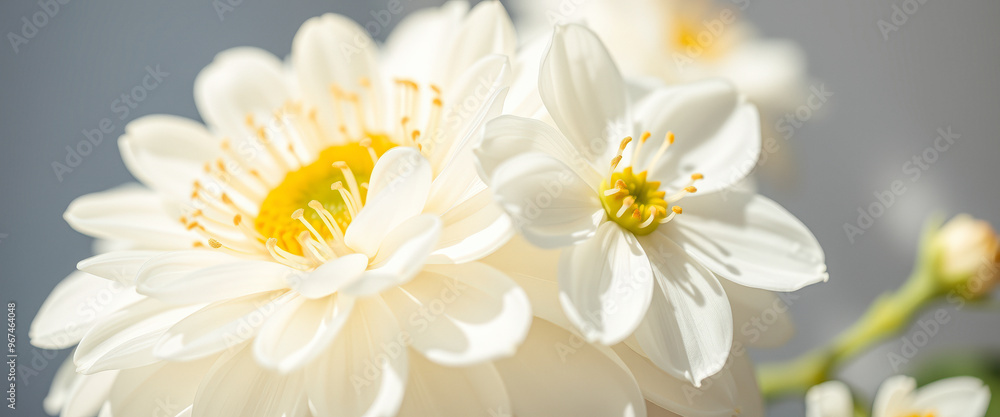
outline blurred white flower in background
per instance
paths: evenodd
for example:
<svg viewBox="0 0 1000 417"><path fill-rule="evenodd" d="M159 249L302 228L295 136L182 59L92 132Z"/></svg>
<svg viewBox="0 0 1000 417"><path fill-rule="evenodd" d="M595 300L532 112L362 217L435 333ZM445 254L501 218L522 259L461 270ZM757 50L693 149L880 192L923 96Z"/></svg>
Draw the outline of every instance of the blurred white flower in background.
<svg viewBox="0 0 1000 417"><path fill-rule="evenodd" d="M753 3L746 0L719 1L707 0L514 0L512 5L522 38L527 39L537 33L546 32L555 24L582 22L597 33L627 76L646 76L658 78L669 84L697 81L717 77L729 80L766 114L774 110L782 111L802 104L808 78L804 54L796 43L786 40L764 38L740 14Z"/></svg>
<svg viewBox="0 0 1000 417"><path fill-rule="evenodd" d="M671 375L696 385L722 369L729 357L734 334L731 301L754 289L788 292L827 279L823 252L814 236L796 218L769 199L731 187L743 178L735 166L760 152L758 112L728 82L710 81L650 91L637 101L629 98L623 78L600 40L587 28L573 24L557 27L539 74L538 91L555 127L540 120L505 115L488 122L481 147L476 150L486 180L527 241L543 248L563 248L559 269L560 300L570 321L591 341L613 346L623 341ZM733 282L733 289L725 288L718 277Z"/></svg>
<svg viewBox="0 0 1000 417"><path fill-rule="evenodd" d="M918 389L913 378L905 376L894 376L884 381L876 394L871 417L981 417L985 415L990 399L990 390L981 380L971 377L954 377L936 381ZM849 388L840 381L829 381L811 388L806 395L807 417L852 417L856 415L854 405Z"/></svg>

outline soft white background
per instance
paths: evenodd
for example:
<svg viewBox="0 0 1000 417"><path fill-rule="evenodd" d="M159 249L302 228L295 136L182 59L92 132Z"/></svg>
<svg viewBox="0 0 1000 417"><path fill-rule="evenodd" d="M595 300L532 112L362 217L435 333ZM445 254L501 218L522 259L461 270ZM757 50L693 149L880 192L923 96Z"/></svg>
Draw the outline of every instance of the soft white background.
<svg viewBox="0 0 1000 417"><path fill-rule="evenodd" d="M765 35L796 39L807 51L811 72L835 94L822 111L780 145L794 158L794 169L779 172L782 183L764 181L762 191L787 207L813 230L827 251L831 282L802 290L791 309L800 330L788 347L754 354L760 360L788 357L820 343L853 322L880 292L897 287L909 271L921 221L932 213L968 212L1000 225L1000 168L996 162L1000 155L1000 24L1000 2L993 0L928 0L886 42L876 24L892 14L892 0L796 1L752 0L743 17L759 25ZM27 327L48 291L90 253L90 240L70 230L60 216L73 197L130 181L114 142L126 122L144 114L167 113L197 118L192 95L193 78L217 51L252 44L284 57L298 26L309 17L326 12L344 13L364 23L374 21L371 11L384 9L388 1L244 0L221 20L208 0L154 1L71 0L16 54L7 40L7 32L21 32L22 18L41 10L34 0L4 0L0 8L0 174L0 302L17 301L21 362L29 365L34 352L27 342ZM920 352L921 358L966 347L1000 350L996 311L956 311L945 305L952 319ZM876 202L873 192L885 190L898 178L906 183L907 191L852 245L845 236L843 223L857 221L857 208ZM115 131L59 183L50 164L65 159L65 145L75 146L83 137L81 129L94 129L102 118L113 118ZM901 346L897 337L849 367L842 376L870 393L892 370L885 355ZM932 144L937 129L949 126L962 137L914 183L902 170L903 164ZM116 98L141 82L147 65L157 66L171 74L123 121L110 108ZM39 359L40 376L19 382L19 415L42 415L39 404L64 353L47 365ZM801 401L787 401L770 410L773 416L802 416ZM438 0L401 0L407 12ZM393 15L389 27L403 16Z"/></svg>

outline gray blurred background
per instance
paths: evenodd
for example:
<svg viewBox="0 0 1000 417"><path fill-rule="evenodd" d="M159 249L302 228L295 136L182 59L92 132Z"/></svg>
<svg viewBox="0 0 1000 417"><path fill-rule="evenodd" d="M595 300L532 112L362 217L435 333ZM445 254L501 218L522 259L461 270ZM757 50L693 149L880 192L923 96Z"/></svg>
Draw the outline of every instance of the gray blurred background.
<svg viewBox="0 0 1000 417"><path fill-rule="evenodd" d="M743 17L758 25L765 36L796 39L807 53L811 73L834 94L819 116L805 122L781 148L794 157L794 169L780 174L786 181L763 180L762 191L788 208L813 230L826 251L831 281L800 291L790 307L799 330L792 342L780 349L752 353L759 361L791 357L825 341L854 321L879 293L897 287L909 272L922 220L936 211L950 216L965 211L1000 226L999 159L1000 105L1000 2L993 0L928 0L886 41L877 26L878 19L891 19L893 0L795 1L752 0ZM166 113L199 119L192 96L193 78L220 50L250 44L286 57L296 28L308 18L328 11L344 14L364 23L372 20L371 11L384 9L388 0L244 0L220 16L209 0L150 1L70 0L28 42L12 47L8 33L22 34L23 21L42 9L35 0L4 0L0 5L0 31L5 35L0 50L0 265L2 302L17 302L19 348L22 364L32 361L40 374L19 381L18 415L41 415L41 401L65 351L46 362L51 353L33 350L27 342L29 323L50 290L91 252L91 240L70 229L60 217L72 198L133 180L122 163L115 142L125 123L145 114ZM920 352L921 358L973 347L996 352L1000 346L996 309L962 309L945 306L953 318ZM841 376L869 394L893 371L886 354L899 351L902 342L896 337L849 366ZM894 180L903 180L907 188L866 233L849 242L843 224L857 222L857 207L868 207ZM74 146L105 117L113 120L113 132L60 181L50 165L66 158L65 146ZM961 137L913 182L902 166L931 145L938 128L950 128ZM140 83L149 65L170 74L123 118L113 101ZM775 416L802 416L804 410L800 399L777 403L768 413ZM442 3L438 0L402 0L406 11Z"/></svg>

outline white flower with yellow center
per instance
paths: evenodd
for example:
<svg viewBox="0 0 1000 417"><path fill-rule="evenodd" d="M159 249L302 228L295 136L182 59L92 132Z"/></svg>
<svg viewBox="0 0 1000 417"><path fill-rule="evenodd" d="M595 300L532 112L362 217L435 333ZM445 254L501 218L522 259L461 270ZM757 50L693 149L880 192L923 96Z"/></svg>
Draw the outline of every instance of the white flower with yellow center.
<svg viewBox="0 0 1000 417"><path fill-rule="evenodd" d="M871 416L876 417L978 417L985 416L991 397L989 387L984 385L982 381L973 377L955 377L939 380L917 389L913 378L905 376L893 376L883 382L876 395ZM806 395L807 417L850 417L855 415L850 389L840 381L829 381L811 388Z"/></svg>
<svg viewBox="0 0 1000 417"><path fill-rule="evenodd" d="M589 340L615 345L634 334L636 346L663 370L697 384L723 367L733 340L732 308L718 276L745 287L788 292L827 279L823 253L813 235L797 219L771 200L734 189L719 193L742 178L734 173L745 159L760 152L758 113L726 82L712 81L652 91L636 104L629 99L623 79L604 46L590 30L578 25L558 26L542 64L537 88L556 128L542 121L503 115L489 123L477 156L493 192L528 241L545 248L563 248L559 279L562 303L568 316Z"/></svg>
<svg viewBox="0 0 1000 417"><path fill-rule="evenodd" d="M462 372L475 372L477 393L500 398L505 391L488 363L512 355L528 333L532 317L526 294L501 271L476 261L500 247L510 237L510 223L476 173L472 148L486 121L500 113L513 73L509 61L516 43L510 21L499 2L483 2L470 11L462 1L414 14L389 38L383 55L361 26L339 15L326 15L308 20L294 37L289 67L263 50L240 48L222 53L197 77L194 98L208 127L174 116L150 116L130 123L119 143L127 168L148 187L125 187L82 197L72 203L64 217L76 230L130 249L110 251L80 262L82 273L71 276L51 295L31 328L32 342L43 347L67 347L79 342L74 355L76 371L93 376L119 373L108 399L111 413L122 416L149 414L147 406L164 395L177 404L192 404L193 416L306 415L395 415L408 391L431 409L443 398L431 369L454 369L452 388L461 385ZM76 300L93 296L95 276L117 282L115 301L81 322ZM446 405L460 408L450 415L482 414L478 397ZM199 384L171 386L168 382L197 374ZM429 415L417 406L414 415Z"/></svg>
<svg viewBox="0 0 1000 417"><path fill-rule="evenodd" d="M767 114L773 111L783 112L803 103L808 76L804 53L795 43L787 40L764 38L741 14L754 3L749 1L691 0L596 0L584 2L560 0L517 0L512 3L521 18L519 28L522 35L541 30L547 31L555 23L582 22L595 31L606 44L615 60L625 67L626 75L655 77L669 84L698 81L714 77L727 79Z"/></svg>

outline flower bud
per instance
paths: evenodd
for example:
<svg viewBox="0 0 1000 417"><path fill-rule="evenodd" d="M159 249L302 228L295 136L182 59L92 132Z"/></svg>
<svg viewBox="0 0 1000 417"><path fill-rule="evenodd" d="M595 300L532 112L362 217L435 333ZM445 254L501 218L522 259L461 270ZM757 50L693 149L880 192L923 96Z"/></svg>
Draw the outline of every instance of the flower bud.
<svg viewBox="0 0 1000 417"><path fill-rule="evenodd" d="M970 299L977 298L988 293L996 282L998 277L998 261L1000 261L1000 245L997 234L988 223L963 214L955 217L946 223L933 238L932 246L937 255L936 279L943 285L956 291L961 295Z"/></svg>

